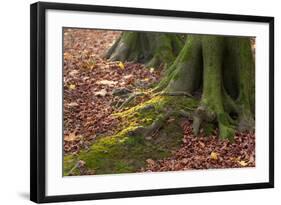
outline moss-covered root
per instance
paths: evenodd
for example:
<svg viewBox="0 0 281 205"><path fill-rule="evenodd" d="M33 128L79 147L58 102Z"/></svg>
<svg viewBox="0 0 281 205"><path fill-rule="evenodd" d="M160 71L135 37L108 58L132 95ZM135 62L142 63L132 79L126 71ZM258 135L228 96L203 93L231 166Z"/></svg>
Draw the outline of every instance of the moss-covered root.
<svg viewBox="0 0 281 205"><path fill-rule="evenodd" d="M169 117L179 117L177 116L184 117L189 117L190 115L189 113L183 110L178 110L176 111L168 111L164 114L159 114L155 120L154 119L153 123L148 126L144 127L141 126L134 130L135 131L130 134L133 136L137 135L141 135L146 138L150 138L153 133L157 131L163 127Z"/></svg>
<svg viewBox="0 0 281 205"><path fill-rule="evenodd" d="M202 47L204 67L203 76L203 92L201 100L201 106L198 107L194 114L193 130L195 134L198 134L200 126L202 122L213 122L217 121L219 129L219 134L221 138L228 139L232 139L234 135L234 129L230 122L230 118L227 112L225 112L223 100L223 89L222 68L224 45L224 38L215 36L202 36Z"/></svg>
<svg viewBox="0 0 281 205"><path fill-rule="evenodd" d="M165 87L164 92L185 92L190 94L194 91L199 88L202 80L202 66L201 43L201 37L197 35L189 35L184 46L174 63L168 69L166 73L166 77L160 82L159 87L160 89Z"/></svg>
<svg viewBox="0 0 281 205"><path fill-rule="evenodd" d="M123 32L119 39L115 43L108 51L105 56L107 58L112 61L133 61L146 64L149 67L157 67L161 64L165 64L164 65L172 63L184 44L183 40L179 36L175 34L152 33L136 32Z"/></svg>
<svg viewBox="0 0 281 205"><path fill-rule="evenodd" d="M171 114L169 112L164 115L159 115L156 120L154 120L152 124L146 127L139 127L132 133L133 137L135 135L141 135L146 138L149 137L156 131L163 127L163 126L165 122Z"/></svg>
<svg viewBox="0 0 281 205"><path fill-rule="evenodd" d="M99 139L92 145L88 151L82 151L77 155L64 156L64 174L80 175L79 170L73 170L73 167L76 167L77 162L83 161L86 169L95 174L106 174L127 173L136 172L145 165L147 159L162 159L169 156L173 150L177 149L180 145L182 133L179 133L180 128L175 123L164 127L165 128L156 139L152 140L147 139L141 134L134 131L138 128L136 127L132 127L125 129L113 136L104 137ZM170 135L165 134L166 132Z"/></svg>
<svg viewBox="0 0 281 205"><path fill-rule="evenodd" d="M253 56L251 50L250 39L246 37L237 38L227 38L226 41L227 52L229 55L229 59L228 61L231 66L228 67L228 69L232 69L235 73L233 76L234 80L225 79L225 82L230 82L224 84L228 90L236 90L236 100L235 102L238 108L238 119L239 123L238 126L239 130L253 130L255 122L254 123L255 103L255 81L251 79L255 79L255 66ZM230 73L227 70L226 73Z"/></svg>
<svg viewBox="0 0 281 205"><path fill-rule="evenodd" d="M150 59L148 58L144 61L147 67L157 67L162 64L166 66L170 65L175 59L178 54L182 48L184 44L184 42L179 36L175 34L152 33L150 34L146 34L146 39L148 39L148 42L151 46L149 50L153 52ZM147 52L144 48L141 52Z"/></svg>
<svg viewBox="0 0 281 205"><path fill-rule="evenodd" d="M181 145L183 133L179 123L181 117L189 117L191 112L198 106L198 101L188 97L182 96L177 96L175 101L175 96L156 96L151 99L143 103L121 112L115 113L114 116L120 120L120 128L122 129L112 136L99 137L88 150L84 150L76 155L64 156L64 175L82 175L78 165L81 161L83 165L84 174L109 174L137 172L141 167L145 166L147 158L152 160L162 159L171 155L172 151L177 150Z"/></svg>

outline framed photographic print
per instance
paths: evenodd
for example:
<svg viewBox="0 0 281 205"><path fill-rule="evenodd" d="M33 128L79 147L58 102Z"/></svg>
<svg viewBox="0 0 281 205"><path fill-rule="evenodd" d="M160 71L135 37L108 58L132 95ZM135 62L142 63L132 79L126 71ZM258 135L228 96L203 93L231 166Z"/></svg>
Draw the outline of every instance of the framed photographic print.
<svg viewBox="0 0 281 205"><path fill-rule="evenodd" d="M38 203L50 202L116 198L251 189L274 188L274 17L269 17L133 8L39 2L31 5L31 184L31 200Z"/></svg>

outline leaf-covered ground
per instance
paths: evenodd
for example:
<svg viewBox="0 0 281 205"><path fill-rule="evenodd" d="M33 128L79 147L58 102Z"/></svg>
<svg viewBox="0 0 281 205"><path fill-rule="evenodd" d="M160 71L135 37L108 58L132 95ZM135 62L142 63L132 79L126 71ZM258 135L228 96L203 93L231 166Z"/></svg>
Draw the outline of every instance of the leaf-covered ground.
<svg viewBox="0 0 281 205"><path fill-rule="evenodd" d="M181 123L181 125L184 131L184 136L182 140L182 145L180 149L175 152L172 156L166 159L155 161L151 159L147 159L147 167L141 171L174 171L196 169L226 168L249 167L255 167L255 137L254 133L236 133L234 138L234 142L231 143L227 140L222 140L218 139L216 130L212 135L208 136L201 134L195 137L192 133L191 121L186 120Z"/></svg>
<svg viewBox="0 0 281 205"><path fill-rule="evenodd" d="M78 152L82 148L87 148L98 135L106 134L111 135L118 126L118 120L110 115L125 99L114 95L114 93L121 92L125 92L130 93L143 88L156 81L158 81L159 73L153 70L145 69L143 65L139 64L118 62L110 62L102 58L105 52L119 36L120 32L98 30L82 29L65 29L64 32L64 150L65 154Z"/></svg>
<svg viewBox="0 0 281 205"><path fill-rule="evenodd" d="M120 32L99 30L81 29L64 29L64 150L65 156L75 155L90 148L97 138L114 135L120 130L120 119L111 114L117 112L120 107L126 100L130 93L146 90L150 86L158 82L160 78L160 74L157 69L147 68L144 65L130 62L111 62L104 59L103 55L120 35ZM164 159L157 160L147 157L145 166L139 170L148 172L153 171L170 171L196 169L250 167L255 166L255 133L237 133L233 143L218 139L216 131L209 136L203 136L203 134L197 137L193 136L190 123L187 119L180 123L184 134L182 139L182 143L178 150L174 151L171 156ZM86 174L93 174L96 170L88 170L86 162L78 159L73 169L81 169L80 174L87 170ZM145 96L136 99L135 105L146 100Z"/></svg>

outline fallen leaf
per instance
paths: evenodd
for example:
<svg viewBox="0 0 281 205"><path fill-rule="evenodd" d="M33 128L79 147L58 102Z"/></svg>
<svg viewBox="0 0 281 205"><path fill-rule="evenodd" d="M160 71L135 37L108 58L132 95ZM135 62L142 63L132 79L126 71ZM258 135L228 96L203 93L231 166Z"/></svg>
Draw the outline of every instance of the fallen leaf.
<svg viewBox="0 0 281 205"><path fill-rule="evenodd" d="M67 60L71 60L72 59L72 55L71 54L66 52L65 54L64 52L64 58Z"/></svg>
<svg viewBox="0 0 281 205"><path fill-rule="evenodd" d="M187 143L189 141L185 138L182 139L183 143Z"/></svg>
<svg viewBox="0 0 281 205"><path fill-rule="evenodd" d="M251 163L255 162L255 160L254 156L251 155L249 159L249 163Z"/></svg>
<svg viewBox="0 0 281 205"><path fill-rule="evenodd" d="M215 152L211 152L210 157L212 158L210 159L217 160L218 158L218 154Z"/></svg>
<svg viewBox="0 0 281 205"><path fill-rule="evenodd" d="M120 61L118 65L119 67L119 68L123 70L125 67L123 63L121 62Z"/></svg>
<svg viewBox="0 0 281 205"><path fill-rule="evenodd" d="M205 147L205 144L203 142L199 141L200 146L203 148Z"/></svg>
<svg viewBox="0 0 281 205"><path fill-rule="evenodd" d="M97 82L97 84L108 85L115 85L119 82L115 81L105 80L101 80Z"/></svg>
<svg viewBox="0 0 281 205"><path fill-rule="evenodd" d="M185 158L180 161L184 164L186 164L190 161L186 158Z"/></svg>
<svg viewBox="0 0 281 205"><path fill-rule="evenodd" d="M102 89L102 90L95 92L94 95L99 96L100 96L104 97L107 93L106 89Z"/></svg>
<svg viewBox="0 0 281 205"><path fill-rule="evenodd" d="M76 87L76 85L74 84L70 84L69 87L69 89L74 90Z"/></svg>
<svg viewBox="0 0 281 205"><path fill-rule="evenodd" d="M126 75L122 78L126 79L129 79L133 77L133 75L131 74L127 75Z"/></svg>
<svg viewBox="0 0 281 205"><path fill-rule="evenodd" d="M149 164L155 164L155 161L151 159L147 159L146 162Z"/></svg>
<svg viewBox="0 0 281 205"><path fill-rule="evenodd" d="M242 167L243 165L243 167L248 165L248 163L246 163L243 159L242 161L238 161L238 162Z"/></svg>
<svg viewBox="0 0 281 205"><path fill-rule="evenodd" d="M80 135L76 135L73 133L70 134L66 136L64 136L64 141L65 141L69 142L74 141L81 138L81 136Z"/></svg>
<svg viewBox="0 0 281 205"><path fill-rule="evenodd" d="M75 102L72 102L67 104L69 107L74 107L79 105L79 104Z"/></svg>
<svg viewBox="0 0 281 205"><path fill-rule="evenodd" d="M77 70L73 70L69 72L69 75L73 76L79 73L79 71Z"/></svg>

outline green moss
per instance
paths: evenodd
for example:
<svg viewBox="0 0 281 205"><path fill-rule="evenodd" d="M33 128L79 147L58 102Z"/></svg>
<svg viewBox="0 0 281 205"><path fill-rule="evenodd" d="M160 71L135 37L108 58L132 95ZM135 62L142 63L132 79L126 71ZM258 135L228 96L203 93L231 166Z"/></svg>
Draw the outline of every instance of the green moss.
<svg viewBox="0 0 281 205"><path fill-rule="evenodd" d="M234 127L230 124L229 117L227 113L219 113L218 116L218 121L220 134L220 138L225 139L229 139L227 140L233 141L235 132Z"/></svg>
<svg viewBox="0 0 281 205"><path fill-rule="evenodd" d="M180 78L180 74L179 73L175 73L173 77L174 82L175 81L179 79Z"/></svg>
<svg viewBox="0 0 281 205"><path fill-rule="evenodd" d="M140 134L133 135L129 134L140 126L148 126L161 116L162 111L168 109L192 109L196 107L198 102L195 100L184 97L160 96L156 96L150 100L125 111L113 114L120 119L120 130L115 135L98 138L88 150L83 150L77 155L64 156L64 176L74 167L78 160L83 160L87 169L92 171L96 174L106 174L123 173L136 172L142 167L144 167L148 158L156 160L170 156L172 151L180 147L182 136L182 130L178 124L179 120L175 119L172 123L164 122L165 124L152 139L149 140ZM75 169L72 174L80 174Z"/></svg>
<svg viewBox="0 0 281 205"><path fill-rule="evenodd" d="M63 171L65 177L75 165L77 162L77 161L74 156L75 155L67 155L69 156L64 156L64 169ZM78 173L73 173L76 174L80 174ZM76 171L78 170L73 170Z"/></svg>
<svg viewBox="0 0 281 205"><path fill-rule="evenodd" d="M228 119L225 113L219 113L218 116L218 122L222 123L223 124L228 124Z"/></svg>
<svg viewBox="0 0 281 205"><path fill-rule="evenodd" d="M220 138L223 139L227 139L232 142L234 139L235 130L230 126L224 125L226 124L219 123Z"/></svg>
<svg viewBox="0 0 281 205"><path fill-rule="evenodd" d="M159 84L166 86L165 90L170 91L168 92L181 91L191 93L198 89L200 85L202 72L202 66L201 43L201 37L199 36L189 35L186 41L185 45L180 52L174 63L168 69L167 77L162 80L164 81Z"/></svg>
<svg viewBox="0 0 281 205"><path fill-rule="evenodd" d="M127 132L123 131L114 136L104 137L97 140L91 147L89 151L84 151L80 152L78 156L72 155L65 157L64 162L64 174L68 173L78 160L83 160L86 164L87 169L93 170L97 174L109 174L131 172L135 172L145 165L145 161L149 158L156 159L160 159L169 156L171 152L171 148L175 148L178 141L175 136L167 137L163 137L154 142L147 140L142 136L128 136L128 129ZM179 135L178 138L182 138Z"/></svg>
<svg viewBox="0 0 281 205"><path fill-rule="evenodd" d="M215 128L215 125L213 123L203 122L201 126L203 130L205 135L208 136L212 134Z"/></svg>

